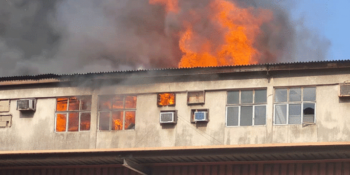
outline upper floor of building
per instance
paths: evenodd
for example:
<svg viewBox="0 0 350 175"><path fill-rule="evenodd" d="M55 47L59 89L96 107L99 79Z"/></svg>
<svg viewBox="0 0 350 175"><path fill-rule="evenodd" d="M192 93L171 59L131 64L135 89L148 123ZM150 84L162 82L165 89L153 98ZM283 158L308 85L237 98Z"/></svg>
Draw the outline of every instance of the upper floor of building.
<svg viewBox="0 0 350 175"><path fill-rule="evenodd" d="M48 75L0 78L0 151L29 150L105 149L116 148L158 148L204 146L243 146L280 144L280 145L348 142L350 133L348 114L350 110L350 89L347 83L350 81L350 61L329 61L325 62L276 64L206 68L150 70L69 75Z"/></svg>

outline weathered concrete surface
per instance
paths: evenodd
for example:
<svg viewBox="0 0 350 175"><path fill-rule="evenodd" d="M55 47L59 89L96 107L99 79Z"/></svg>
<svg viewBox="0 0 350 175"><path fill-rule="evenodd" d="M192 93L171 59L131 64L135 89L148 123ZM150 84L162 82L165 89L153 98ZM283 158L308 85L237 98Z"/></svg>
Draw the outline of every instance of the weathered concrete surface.
<svg viewBox="0 0 350 175"><path fill-rule="evenodd" d="M98 88L58 87L26 87L11 89L0 89L0 99L10 99L10 111L3 114L12 114L13 119L11 128L0 128L0 150L41 150L74 149L117 148L154 147L199 146L285 143L331 142L350 141L350 100L338 98L339 84L350 80L350 74L314 75L295 75L291 74L272 77L260 78L252 77L244 79L220 79L209 81L180 81L164 83L157 83L126 85L104 85ZM299 125L289 125L277 126L273 125L273 96L275 87L288 87L290 86L317 86L316 91L317 102L316 107L316 125L305 126ZM226 89L233 89L260 88L267 87L267 118L265 126L225 127ZM98 111L97 106L98 96L104 94L137 94L136 130L118 131L97 131ZM80 95L92 95L91 126L90 131L80 132L55 133L55 107L56 103L55 96L78 96ZM16 98L37 98L37 109L33 116L20 114L16 109ZM160 107L156 106L157 97L156 92L173 92L177 91L176 98L176 107ZM206 124L191 124L190 119L191 109L209 109L210 122ZM207 90L205 97L205 105L187 106L187 92L195 90ZM175 126L159 124L159 114L161 110L178 110L178 122Z"/></svg>

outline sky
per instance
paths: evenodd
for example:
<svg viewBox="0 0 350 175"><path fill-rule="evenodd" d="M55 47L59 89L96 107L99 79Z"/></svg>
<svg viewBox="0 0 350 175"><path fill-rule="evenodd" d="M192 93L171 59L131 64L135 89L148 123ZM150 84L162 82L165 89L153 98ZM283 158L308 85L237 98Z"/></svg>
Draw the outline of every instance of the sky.
<svg viewBox="0 0 350 175"><path fill-rule="evenodd" d="M349 51L350 43L349 45L350 37L350 0L305 0L301 1L298 1L296 6L291 9L293 19L303 19L305 25L309 27L313 32L317 32L321 35L329 39L331 43L330 49L327 58L330 60L335 60L350 59L347 52Z"/></svg>

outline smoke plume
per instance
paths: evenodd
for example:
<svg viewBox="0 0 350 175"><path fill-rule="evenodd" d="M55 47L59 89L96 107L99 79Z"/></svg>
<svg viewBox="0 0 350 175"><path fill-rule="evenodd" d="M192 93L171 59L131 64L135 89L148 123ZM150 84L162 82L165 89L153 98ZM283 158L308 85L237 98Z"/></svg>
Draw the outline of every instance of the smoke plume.
<svg viewBox="0 0 350 175"><path fill-rule="evenodd" d="M33 0L29 1L23 0L2 0L0 4L0 76L6 76L51 73L72 73L93 72L145 68L177 67L183 54L179 46L180 37L179 33L185 29L183 21L190 21L195 23L193 30L212 40L214 44L222 42L223 38L216 34L217 30L208 20L211 16L208 12L208 5L214 0L179 0L176 12L167 12L167 7L159 3L151 3L147 0ZM265 0L231 0L242 8L265 9L272 11L273 18L259 27L261 31L257 36L253 44L259 52L259 63L274 62L321 60L325 59L330 45L328 40L312 32L303 25L302 21L292 21L290 13L284 4Z"/></svg>

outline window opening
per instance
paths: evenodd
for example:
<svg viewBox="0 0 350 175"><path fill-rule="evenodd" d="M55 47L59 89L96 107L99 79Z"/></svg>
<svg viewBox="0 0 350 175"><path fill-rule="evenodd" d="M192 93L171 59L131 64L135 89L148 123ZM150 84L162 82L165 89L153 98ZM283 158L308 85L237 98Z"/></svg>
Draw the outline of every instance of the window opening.
<svg viewBox="0 0 350 175"><path fill-rule="evenodd" d="M266 113L267 93L267 89L257 89L253 90L242 90L228 91L227 94L226 120L226 126L243 126L266 125Z"/></svg>
<svg viewBox="0 0 350 175"><path fill-rule="evenodd" d="M55 127L56 132L69 132L86 131L90 130L91 114L91 97L85 96L81 96L83 97L62 97L56 98L56 129Z"/></svg>
<svg viewBox="0 0 350 175"><path fill-rule="evenodd" d="M125 130L134 129L135 127L136 105L137 100L137 96L127 95L114 95L112 96L100 96L99 99L99 130Z"/></svg>
<svg viewBox="0 0 350 175"><path fill-rule="evenodd" d="M274 109L274 122L276 125L295 124L310 123L314 123L315 121L316 94L316 87L299 87L297 88L283 88L275 89L275 95L274 102L275 100Z"/></svg>
<svg viewBox="0 0 350 175"><path fill-rule="evenodd" d="M187 101L188 105L204 104L205 102L205 92L203 91L197 91L195 92L188 92L187 97Z"/></svg>
<svg viewBox="0 0 350 175"><path fill-rule="evenodd" d="M175 93L161 93L157 95L157 105L160 106L175 106Z"/></svg>

